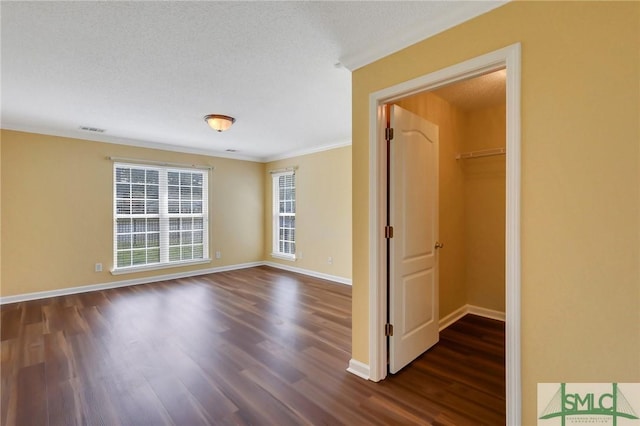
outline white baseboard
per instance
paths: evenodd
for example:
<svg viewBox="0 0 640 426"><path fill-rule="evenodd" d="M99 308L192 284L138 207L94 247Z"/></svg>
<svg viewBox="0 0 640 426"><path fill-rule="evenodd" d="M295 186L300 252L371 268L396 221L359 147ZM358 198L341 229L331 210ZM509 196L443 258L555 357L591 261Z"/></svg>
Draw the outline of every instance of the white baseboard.
<svg viewBox="0 0 640 426"><path fill-rule="evenodd" d="M106 283L72 287L62 289L29 293L0 297L0 305L39 299L62 296L87 292L104 290L128 286L137 285L209 274L219 272L243 269L259 266L269 266L335 282L348 285L351 285L351 279L325 274L309 270L287 266L272 262L267 262L259 261L197 270L170 274L156 275L148 277L115 281Z"/></svg>
<svg viewBox="0 0 640 426"><path fill-rule="evenodd" d="M468 313L468 305L463 305L463 306L454 311L443 318L439 322L439 332L445 329L463 317Z"/></svg>
<svg viewBox="0 0 640 426"><path fill-rule="evenodd" d="M29 293L11 296L0 297L0 305L39 299L62 296L87 292L104 290L114 288L137 285L202 275L219 272L242 269L258 266L262 266L264 262L251 262L241 264L231 265L170 274L158 275L147 277L134 279L115 281L101 284L97 284L73 287L55 290Z"/></svg>
<svg viewBox="0 0 640 426"><path fill-rule="evenodd" d="M264 265L297 273L331 281L347 285L352 285L352 280L347 278L326 274L314 271L296 267L285 265L278 263L267 261L263 263Z"/></svg>
<svg viewBox="0 0 640 426"><path fill-rule="evenodd" d="M502 321L506 321L506 316L504 312L493 310L472 305L466 304L446 316L439 321L439 331L441 331L448 327L466 315L471 314L480 316L491 319Z"/></svg>
<svg viewBox="0 0 640 426"><path fill-rule="evenodd" d="M349 364L347 371L357 376L369 381L370 373L369 365L363 363L354 359L350 359Z"/></svg>
<svg viewBox="0 0 640 426"><path fill-rule="evenodd" d="M491 319L498 320L504 322L506 321L506 316L505 312L502 312L472 305L468 305L468 313L480 316Z"/></svg>

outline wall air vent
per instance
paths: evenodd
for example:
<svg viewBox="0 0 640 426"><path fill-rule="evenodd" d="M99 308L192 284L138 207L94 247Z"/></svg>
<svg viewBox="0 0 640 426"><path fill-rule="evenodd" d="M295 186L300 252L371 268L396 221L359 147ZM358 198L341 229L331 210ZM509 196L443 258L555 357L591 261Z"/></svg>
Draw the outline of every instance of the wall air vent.
<svg viewBox="0 0 640 426"><path fill-rule="evenodd" d="M84 131L99 133L104 133L105 131L105 129L98 128L94 127L86 126L81 126L78 128Z"/></svg>

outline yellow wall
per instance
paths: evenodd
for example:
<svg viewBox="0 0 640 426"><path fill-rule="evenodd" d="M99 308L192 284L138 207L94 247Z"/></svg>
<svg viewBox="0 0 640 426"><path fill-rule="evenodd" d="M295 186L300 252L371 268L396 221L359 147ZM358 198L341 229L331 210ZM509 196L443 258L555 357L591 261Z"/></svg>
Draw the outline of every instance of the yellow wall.
<svg viewBox="0 0 640 426"><path fill-rule="evenodd" d="M266 163L265 171L264 202L265 209L264 258L269 261L292 267L301 268L342 278L351 279L352 254L351 256L351 146ZM290 261L272 258L272 182L268 171L297 166L296 175L296 250L298 257L302 251L302 258ZM332 257L332 264L328 263L328 257Z"/></svg>
<svg viewBox="0 0 640 426"><path fill-rule="evenodd" d="M467 303L467 289L465 281L464 188L464 176L461 168L455 157L462 149L464 130L464 113L434 94L430 93L423 93L396 102L399 106L416 114L439 126L439 238L445 245L445 249L439 251L439 311L440 319L447 316Z"/></svg>
<svg viewBox="0 0 640 426"><path fill-rule="evenodd" d="M268 164L157 150L21 132L1 130L0 182L5 183L0 194L2 213L0 217L2 265L0 295L4 297L22 294L192 271L266 260L347 279L351 279L351 147L345 147L274 162ZM112 163L107 156L121 157L215 166L210 178L210 253L212 261L207 264L114 276L108 271L112 266ZM297 164L298 204L298 250L303 250L303 258L292 263L271 258L271 180L267 170L287 166ZM102 263L104 272L94 272L94 263ZM215 259L215 251L221 251L222 259ZM329 255L334 259L332 265L327 262Z"/></svg>
<svg viewBox="0 0 640 426"><path fill-rule="evenodd" d="M522 265L521 326L523 424L536 424L536 383L541 382L640 382L640 210L639 96L640 92L640 2L513 2L353 72L353 359L368 363L369 242L368 238L369 94L520 41L522 45L522 217Z"/></svg>
<svg viewBox="0 0 640 426"><path fill-rule="evenodd" d="M263 198L264 164L73 139L2 130L2 230L2 296L6 296L116 281L259 261L263 260ZM210 176L210 252L221 251L223 258L212 260L209 264L114 276L108 271L113 265L112 230L113 164L107 156L115 156L182 163L213 165L215 169ZM94 273L94 263L103 263L104 272Z"/></svg>
<svg viewBox="0 0 640 426"><path fill-rule="evenodd" d="M464 174L464 208L465 276L468 304L505 313L505 156L496 156L462 160L458 160ZM505 103L494 107L464 111L464 134L462 148L465 152L470 151L505 147L506 121Z"/></svg>

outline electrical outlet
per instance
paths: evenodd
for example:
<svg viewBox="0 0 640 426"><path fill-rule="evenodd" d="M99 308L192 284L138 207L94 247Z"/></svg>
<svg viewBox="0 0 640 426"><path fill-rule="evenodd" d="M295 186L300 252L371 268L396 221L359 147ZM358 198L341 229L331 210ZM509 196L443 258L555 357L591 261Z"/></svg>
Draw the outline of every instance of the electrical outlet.
<svg viewBox="0 0 640 426"><path fill-rule="evenodd" d="M302 259L303 258L303 254L302 251L298 251L296 254L296 258L298 259Z"/></svg>
<svg viewBox="0 0 640 426"><path fill-rule="evenodd" d="M102 264L100 263L96 263L95 266L95 272L102 272L103 268L102 270Z"/></svg>
<svg viewBox="0 0 640 426"><path fill-rule="evenodd" d="M327 260L328 264L333 264L333 259L331 256L327 258L329 259Z"/></svg>
<svg viewBox="0 0 640 426"><path fill-rule="evenodd" d="M217 259L221 259L221 253L220 251L216 251L215 254L215 258Z"/></svg>

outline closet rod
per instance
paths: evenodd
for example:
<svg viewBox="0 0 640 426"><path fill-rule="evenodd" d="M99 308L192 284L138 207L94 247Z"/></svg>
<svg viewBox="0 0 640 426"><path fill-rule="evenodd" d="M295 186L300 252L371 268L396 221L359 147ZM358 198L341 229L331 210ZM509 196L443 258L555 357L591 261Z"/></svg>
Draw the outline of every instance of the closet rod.
<svg viewBox="0 0 640 426"><path fill-rule="evenodd" d="M495 149L490 149L474 151L459 153L455 156L457 160L462 159L467 159L485 157L491 156L502 155L506 154L506 148L493 148Z"/></svg>

